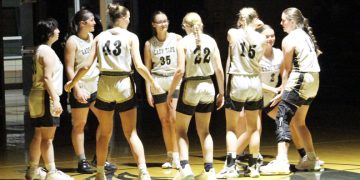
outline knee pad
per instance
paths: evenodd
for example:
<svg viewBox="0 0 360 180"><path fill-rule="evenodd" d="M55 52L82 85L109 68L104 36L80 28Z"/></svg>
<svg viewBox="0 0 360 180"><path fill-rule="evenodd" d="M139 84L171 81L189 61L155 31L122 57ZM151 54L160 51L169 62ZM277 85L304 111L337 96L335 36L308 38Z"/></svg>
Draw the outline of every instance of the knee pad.
<svg viewBox="0 0 360 180"><path fill-rule="evenodd" d="M278 111L275 122L276 122L276 130L277 142L290 142L291 140L291 134L289 126L290 123L292 118L294 115L297 109L297 107L285 101L281 101L278 107Z"/></svg>

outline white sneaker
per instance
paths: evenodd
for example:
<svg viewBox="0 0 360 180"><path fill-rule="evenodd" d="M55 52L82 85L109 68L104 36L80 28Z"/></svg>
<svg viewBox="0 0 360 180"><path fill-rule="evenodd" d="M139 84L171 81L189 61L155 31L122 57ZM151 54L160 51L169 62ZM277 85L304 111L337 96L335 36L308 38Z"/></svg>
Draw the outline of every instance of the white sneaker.
<svg viewBox="0 0 360 180"><path fill-rule="evenodd" d="M74 180L73 178L59 170L54 171L56 172L49 173L51 172L47 173L46 177L46 180Z"/></svg>
<svg viewBox="0 0 360 180"><path fill-rule="evenodd" d="M263 158L260 154L257 158L252 158L254 157L250 156L248 162L249 160L249 166L247 170L245 172L245 176L252 177L250 178L255 178L260 177L260 171L259 173L260 169L259 171L260 168L263 163ZM251 167L250 165L251 163Z"/></svg>
<svg viewBox="0 0 360 180"><path fill-rule="evenodd" d="M195 179L198 180L216 180L216 176L215 169L213 168L211 168L207 173L204 169L198 177L197 175Z"/></svg>
<svg viewBox="0 0 360 180"><path fill-rule="evenodd" d="M185 168L180 168L178 173L174 178L173 180L195 180L194 174L193 173L189 164L187 164L186 163Z"/></svg>
<svg viewBox="0 0 360 180"><path fill-rule="evenodd" d="M223 170L220 171L216 176L216 178L221 179L233 178L237 178L239 175L236 169L236 165L232 165L231 167L224 167Z"/></svg>
<svg viewBox="0 0 360 180"><path fill-rule="evenodd" d="M171 169L171 168L175 169L179 169L180 167L180 161L178 160L171 159L167 161L163 164L162 164L161 168L164 169Z"/></svg>
<svg viewBox="0 0 360 180"><path fill-rule="evenodd" d="M95 179L96 180L107 180L105 173L97 173Z"/></svg>
<svg viewBox="0 0 360 180"><path fill-rule="evenodd" d="M37 169L33 170L32 171L29 167L26 171L25 178L27 180L45 180L47 174L44 168L38 167Z"/></svg>
<svg viewBox="0 0 360 180"><path fill-rule="evenodd" d="M290 174L290 165L288 161L284 160L279 160L275 159L266 165L260 167L260 172L262 175L266 175L283 174Z"/></svg>
<svg viewBox="0 0 360 180"><path fill-rule="evenodd" d="M151 178L148 172L146 171L144 172L140 172L138 176L138 179L141 180L151 180Z"/></svg>
<svg viewBox="0 0 360 180"><path fill-rule="evenodd" d="M172 167L172 166L171 162L164 162L166 163L162 164L161 168L164 169L171 169Z"/></svg>
<svg viewBox="0 0 360 180"><path fill-rule="evenodd" d="M174 160L173 158L172 163L172 168L175 169L180 169L181 165L180 166L180 161L178 160Z"/></svg>
<svg viewBox="0 0 360 180"><path fill-rule="evenodd" d="M316 163L320 166L324 166L325 162L324 161L317 158L316 162L317 161Z"/></svg>
<svg viewBox="0 0 360 180"><path fill-rule="evenodd" d="M314 159L309 159L307 155L305 155L301 160L295 167L297 170L305 171L303 170L314 171L319 171L321 168L319 164L317 164L317 162L316 158Z"/></svg>

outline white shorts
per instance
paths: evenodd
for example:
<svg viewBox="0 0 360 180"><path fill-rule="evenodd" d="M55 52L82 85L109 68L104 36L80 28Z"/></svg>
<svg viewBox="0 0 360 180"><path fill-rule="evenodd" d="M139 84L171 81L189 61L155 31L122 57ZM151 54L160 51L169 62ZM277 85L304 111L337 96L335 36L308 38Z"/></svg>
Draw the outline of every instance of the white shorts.
<svg viewBox="0 0 360 180"><path fill-rule="evenodd" d="M266 106L270 105L270 101L276 96L276 94L272 92L263 92L263 107L268 107Z"/></svg>
<svg viewBox="0 0 360 180"><path fill-rule="evenodd" d="M103 75L99 77L98 87L97 98L98 99L104 102L111 103L111 102L120 103L127 101L131 99L135 96L135 90L135 86L129 76L107 76Z"/></svg>
<svg viewBox="0 0 360 180"><path fill-rule="evenodd" d="M254 110L261 109L263 106L263 101L262 84L259 76L253 75L255 76L243 75L233 75L229 74L229 80L230 82L227 88L226 100L225 104L225 108L229 108L237 111L241 111L243 107L247 110Z"/></svg>
<svg viewBox="0 0 360 180"><path fill-rule="evenodd" d="M212 112L214 106L215 94L215 88L213 83L211 79L209 78L210 79L202 80L186 80L181 84L179 99L177 107L177 111L188 115L192 115L195 111L198 112Z"/></svg>
<svg viewBox="0 0 360 180"><path fill-rule="evenodd" d="M313 99L317 94L319 87L319 73L317 72L291 72L286 85L285 88L285 92L282 98L284 100L292 104L299 106L305 103L305 101L309 99Z"/></svg>
<svg viewBox="0 0 360 180"><path fill-rule="evenodd" d="M98 87L98 83L99 77L97 76L91 79L85 79L87 80L81 79L78 83L78 85L79 87L87 92L88 92L89 95L94 93L96 92Z"/></svg>
<svg viewBox="0 0 360 180"><path fill-rule="evenodd" d="M167 92L168 92L169 89L171 85L172 81L174 77L175 76L161 76L153 74L152 75L154 79L159 85L162 89L164 91L157 93L159 94L152 94L154 95L163 94ZM181 81L176 88L176 90L179 90L180 88Z"/></svg>

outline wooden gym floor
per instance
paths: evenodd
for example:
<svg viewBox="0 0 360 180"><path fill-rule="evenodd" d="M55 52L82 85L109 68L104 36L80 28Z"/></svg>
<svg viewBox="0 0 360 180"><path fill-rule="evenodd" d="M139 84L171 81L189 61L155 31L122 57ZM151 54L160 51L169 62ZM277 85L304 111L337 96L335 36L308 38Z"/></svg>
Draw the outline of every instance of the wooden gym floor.
<svg viewBox="0 0 360 180"><path fill-rule="evenodd" d="M312 133L317 154L325 163L324 169L320 172L295 172L289 175L266 176L262 176L258 179L282 179L301 180L340 179L345 180L360 179L360 136L359 128L356 123L346 123L344 122L358 121L360 117L356 107L350 106L340 108L336 106L325 104L316 104L310 110L308 124ZM6 143L2 145L0 156L0 179L24 179L25 171L28 159L28 148L32 132L31 128L27 123L26 114L18 114L23 109L21 104L9 104L7 120L7 139ZM138 108L142 113L139 114L138 129L140 137L144 145L148 169L153 179L171 179L176 175L176 170L165 170L160 168L166 157L165 148L162 138L160 125L153 110L148 108ZM137 166L133 159L128 145L122 133L122 131L117 119L115 125L114 133L111 142L110 153L108 160L118 166L117 172L107 174L108 179L137 179ZM55 155L57 168L65 172L73 177L77 180L84 179L95 179L95 174L80 174L76 172L77 160L72 147L70 137L70 128L68 120L64 120L61 127L57 131L54 143ZM223 119L218 117L223 117L223 110L214 115L211 124L211 131L214 143L214 165L217 172L221 171L223 164L224 156L226 152L225 145L225 128ZM276 154L276 146L273 130L275 125L266 117L263 121L263 132L261 142L261 152L266 163L273 159ZM190 125L189 135L190 143L190 164L195 174L199 174L203 168L203 164L200 144L194 128L193 121ZM94 128L89 125L86 131L86 155L90 162L95 151ZM292 165L297 163L299 158L294 146L292 145L289 152L289 159ZM347 112L354 112L355 116L341 117L341 114L350 114ZM144 113L151 113L151 119L144 118ZM23 126L16 123L22 117ZM16 120L11 119L15 115L21 117ZM336 114L332 113L334 109L338 110ZM330 121L331 118L339 119L335 121ZM237 179L247 179L244 176Z"/></svg>

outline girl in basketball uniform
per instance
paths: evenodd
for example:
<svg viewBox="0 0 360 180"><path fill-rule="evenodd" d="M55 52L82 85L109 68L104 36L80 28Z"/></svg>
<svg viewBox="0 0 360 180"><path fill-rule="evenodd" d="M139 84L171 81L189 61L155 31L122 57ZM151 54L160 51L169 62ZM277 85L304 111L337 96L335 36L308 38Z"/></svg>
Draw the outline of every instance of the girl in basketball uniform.
<svg viewBox="0 0 360 180"><path fill-rule="evenodd" d="M222 171L217 176L217 178L235 178L239 175L235 165L236 155L237 151L241 152L248 146L251 135L255 139L256 143L249 147L250 154L249 161L249 170L248 175L251 177L259 177L258 170L260 166L259 162L260 156L259 150L260 140L260 134L256 133L259 116L259 110L263 107L262 90L262 86L260 78L260 67L259 62L264 52L266 44L265 36L255 31L259 27L264 24L258 18L257 12L253 8L247 7L240 10L237 29L231 29L228 31L229 51L229 56L227 64L227 71L228 75L227 80L225 107L226 123L227 132L226 136L227 146L227 160L226 165ZM237 138L236 131L240 117L240 112L244 110L246 123L240 126L246 126L246 131Z"/></svg>
<svg viewBox="0 0 360 180"><path fill-rule="evenodd" d="M268 25L264 25L262 29L260 27L259 32L265 35L267 39L267 46L263 57L260 61L261 71L261 78L263 86L264 106L263 110L267 115L273 119L276 119L277 106L271 106L272 99L281 91L281 87L276 85L279 83L279 77L282 67L283 58L283 54L281 50L273 47L275 40L275 34L273 29ZM300 138L294 125L294 123L290 123L291 130L293 142L301 158L303 158L306 154L305 150ZM317 158L318 165L323 165L324 162ZM259 129L259 130L261 134L261 129ZM294 116L295 118L298 116Z"/></svg>
<svg viewBox="0 0 360 180"><path fill-rule="evenodd" d="M169 21L167 18L166 14L160 11L153 12L152 20L153 36L145 43L144 52L144 58L145 64L154 78L162 88L162 92L159 94L151 94L150 88L150 84L146 82L147 101L151 107L156 107L162 127L163 136L167 153L167 161L161 167L165 169L170 168L180 168L179 155L176 138L175 125L175 109L171 109L167 106L166 101L167 93L173 78L177 65L177 55L176 48L177 42L181 39L180 35L174 33L168 32ZM174 94L174 98L172 102L174 107L176 107L177 100L179 93L179 89L177 88Z"/></svg>
<svg viewBox="0 0 360 180"><path fill-rule="evenodd" d="M291 7L284 10L281 17L281 24L284 30L288 35L282 40L282 49L284 56L284 71L282 74L282 88L281 93L274 98L274 104L280 102L278 106L278 110L275 122L277 126L276 134L278 143L278 153L276 158L267 165L260 168L262 174L290 174L289 167L288 156L287 158L289 143L292 138L289 125L291 120L304 147L306 154L295 168L301 170L319 170L320 168L316 162L316 155L313 144L311 135L305 123L307 113L310 105L317 93L319 86L319 76L320 68L317 56L321 53L311 27L309 25L308 19L304 17L299 9Z"/></svg>
<svg viewBox="0 0 360 180"><path fill-rule="evenodd" d="M136 69L145 80L150 82L153 93L158 93L161 89L142 62L139 50L139 41L136 35L126 29L130 21L130 13L128 9L118 4L108 4L108 10L109 16L111 20L113 28L102 32L94 39L88 59L76 74L74 78L65 85L65 90L68 91L86 74L97 57L99 64L100 75L98 85L98 90L95 105L99 110L98 116L100 124L100 138L96 145L97 163L97 170L96 179L106 179L104 171L104 166L108 151L108 147L113 128L113 118L114 110L118 110L123 130L132 151L134 158L138 165L140 179L151 179L147 170L143 145L137 134L136 128L137 116L135 85L132 76L132 62Z"/></svg>
<svg viewBox="0 0 360 180"><path fill-rule="evenodd" d="M98 77L99 77L99 69L96 67L98 63L94 63L86 74L79 82L69 96L69 100L71 108L72 126L73 124L72 133L72 141L75 152L79 159L77 171L80 173L93 173L94 171L86 159L84 147L84 128L88 119L89 108L97 116L97 110L94 106L96 97ZM93 32L96 24L93 13L85 9L82 9L75 14L70 25L65 47L65 64L68 79L73 79L75 73L84 63L90 52L91 46L93 39ZM116 166L106 161L105 166L105 170L116 170ZM97 140L99 136L99 130L96 133Z"/></svg>
<svg viewBox="0 0 360 180"><path fill-rule="evenodd" d="M54 19L50 18L45 20L41 20L37 23L36 30L36 45L35 53L33 57L33 68L32 87L29 96L29 107L31 124L35 127L34 135L30 147L30 153L29 167L26 172L25 179L29 180L36 179L58 179L71 180L71 177L56 169L54 154L53 141L56 129L60 124L60 116L63 110L61 106L59 97L62 93L63 73L63 66L59 58L51 47L53 43L57 41L59 36L58 22ZM38 167L40 157L42 157L46 167L47 173L42 169Z"/></svg>
<svg viewBox="0 0 360 180"><path fill-rule="evenodd" d="M182 25L187 35L178 43L177 50L178 65L175 74L174 78L171 84L167 98L167 104L173 109L173 96L178 85L182 79L180 90L179 98L176 109L176 130L178 141L181 167L178 174L174 179L194 179L194 175L189 164L189 143L187 134L190 121L193 115L195 114L196 127L198 135L200 139L203 154L204 168L199 178L210 179L216 179L215 171L213 167L213 141L209 129L210 117L216 102L217 109L222 108L224 101L224 77L219 50L215 41L212 37L203 33L203 24L200 16L196 12L191 12L186 14L183 20ZM210 76L215 74L220 92L216 96L214 84Z"/></svg>

